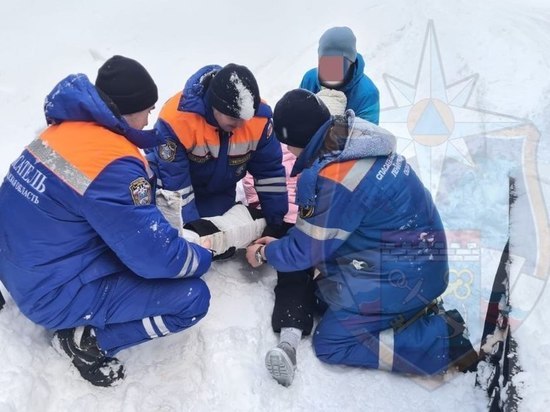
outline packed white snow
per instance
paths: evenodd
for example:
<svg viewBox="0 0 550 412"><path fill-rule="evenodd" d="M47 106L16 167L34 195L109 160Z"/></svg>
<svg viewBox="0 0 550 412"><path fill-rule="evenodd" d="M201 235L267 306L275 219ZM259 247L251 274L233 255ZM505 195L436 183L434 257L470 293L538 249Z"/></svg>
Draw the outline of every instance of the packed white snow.
<svg viewBox="0 0 550 412"><path fill-rule="evenodd" d="M379 87L382 111L380 125L398 136L398 148L409 160L433 194L449 234L451 266L450 284L444 300L465 314L475 344L478 349L485 308L500 255L508 237L508 175L516 176L518 200L512 216L512 320L523 371L514 379L522 397L520 411L546 410L550 404L550 351L548 275L548 207L550 160L550 119L550 7L545 0L436 1L372 0L297 2L289 0L259 3L248 0L199 2L107 0L87 2L21 0L3 2L0 30L0 127L2 146L0 169L2 177L27 143L46 125L42 112L44 97L68 73L85 73L93 80L102 61L118 53L138 60L148 69L158 85L160 98L150 122L151 127L163 102L182 88L187 78L205 64L245 64L257 77L261 95L272 107L285 92L298 86L304 72L317 64L317 41L325 29L345 24L356 32L358 50L366 60L366 72ZM310 338L303 338L298 351L298 368L294 384L286 389L271 379L264 366L264 353L278 342L270 327L275 271L267 266L253 271L240 253L234 260L216 263L204 278L213 293L209 315L190 330L123 351L119 357L126 364L127 378L118 388L99 389L82 380L66 358L59 356L50 345L51 332L33 324L20 313L4 288L0 287L8 302L0 314L0 411L233 411L362 411L366 410L485 411L486 395L474 386L475 374L449 374L443 377L415 378L378 371L325 365L313 355Z"/></svg>

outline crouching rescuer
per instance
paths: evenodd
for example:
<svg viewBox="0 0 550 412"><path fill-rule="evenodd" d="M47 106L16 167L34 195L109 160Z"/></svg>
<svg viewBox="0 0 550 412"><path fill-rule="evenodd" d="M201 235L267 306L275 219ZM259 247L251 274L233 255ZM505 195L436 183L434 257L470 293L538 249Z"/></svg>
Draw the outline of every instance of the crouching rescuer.
<svg viewBox="0 0 550 412"><path fill-rule="evenodd" d="M313 335L313 344L317 357L326 363L382 369L396 372L426 375L441 373L453 367L465 372L476 369L477 356L468 338L464 320L457 310L444 310L436 299L445 291L448 281L448 267L445 232L440 217L429 193L404 158L389 151L383 155L375 150L389 133L373 124L355 117L349 109L344 116L332 116L321 100L308 90L296 89L285 94L274 109L274 126L276 137L298 156L291 175L299 175L296 201L300 211L295 227L279 240L264 236L247 248L247 259L254 268L266 262L279 271L290 272L315 267L317 275L315 281L321 318ZM270 359L272 374L281 384L289 385L297 365L294 348L283 349Z"/></svg>
<svg viewBox="0 0 550 412"><path fill-rule="evenodd" d="M283 224L283 218L288 210L288 199L280 144L272 135L272 109L261 99L258 84L253 74L247 67L231 63L223 67L216 65L204 66L188 79L183 89L166 102L160 113L156 128L167 142L148 152L147 157L158 176L157 183L160 190L165 191L166 196L175 200L170 191L180 195L181 221L176 216L173 225L197 232L201 236L212 234L218 228L227 233L228 226L218 222L219 226L208 219L228 213L235 205L237 183L249 172L254 178L268 230L278 230ZM234 253L235 247L230 247L222 254L216 252L216 259L230 258ZM242 215L247 220L243 206L233 210L237 222ZM238 242L238 234L233 241Z"/></svg>
<svg viewBox="0 0 550 412"><path fill-rule="evenodd" d="M83 74L70 75L55 86L45 100L45 114L49 126L34 140L12 164L0 190L0 279L23 314L36 323L54 331L53 346L63 354L69 356L83 378L98 386L113 386L124 378L124 366L113 356L122 349L189 328L205 316L209 306L210 295L207 286L200 278L210 267L212 255L209 250L182 238L163 216L155 204L155 178L139 149L160 145L164 142L156 130L142 130L148 123L148 117L157 100L157 87L144 67L138 61L115 55L99 69L95 85Z"/></svg>

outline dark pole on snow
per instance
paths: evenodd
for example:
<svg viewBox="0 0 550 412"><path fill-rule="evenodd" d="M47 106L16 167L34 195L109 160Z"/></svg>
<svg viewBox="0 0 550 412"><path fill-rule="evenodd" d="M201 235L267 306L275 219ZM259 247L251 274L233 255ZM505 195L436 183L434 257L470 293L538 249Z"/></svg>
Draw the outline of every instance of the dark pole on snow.
<svg viewBox="0 0 550 412"><path fill-rule="evenodd" d="M517 411L520 398L513 384L512 378L520 369L517 357L517 344L511 334L509 322L510 304L509 288L510 284L509 264L511 260L509 252L510 236L510 230L508 240L504 248L494 281L486 315L484 328L481 341L480 360L476 377L476 385L486 391L489 399L488 408L489 412L512 411ZM509 185L510 189L509 203L510 209L515 199L514 181L511 177Z"/></svg>

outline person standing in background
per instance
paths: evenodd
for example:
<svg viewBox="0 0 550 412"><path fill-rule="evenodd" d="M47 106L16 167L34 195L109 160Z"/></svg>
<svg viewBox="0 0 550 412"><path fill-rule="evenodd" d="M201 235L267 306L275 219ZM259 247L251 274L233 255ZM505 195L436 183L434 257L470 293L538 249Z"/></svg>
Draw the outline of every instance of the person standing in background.
<svg viewBox="0 0 550 412"><path fill-rule="evenodd" d="M380 109L378 89L369 77L364 73L365 67L365 62L362 56L356 49L356 38L350 27L334 27L326 30L319 40L318 53L318 66L306 72L301 82L300 87L316 93L325 88L342 91L345 95L347 100L346 109L351 109L355 112L355 116L371 122L378 125Z"/></svg>

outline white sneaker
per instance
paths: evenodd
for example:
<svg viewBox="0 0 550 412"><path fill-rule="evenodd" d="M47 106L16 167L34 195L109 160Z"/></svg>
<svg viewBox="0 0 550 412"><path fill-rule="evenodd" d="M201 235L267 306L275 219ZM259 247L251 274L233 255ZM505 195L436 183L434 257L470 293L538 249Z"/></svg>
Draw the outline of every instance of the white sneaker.
<svg viewBox="0 0 550 412"><path fill-rule="evenodd" d="M266 367L273 378L280 384L286 387L290 386L292 383L294 378L296 367L296 349L286 342L282 342L267 352L265 360Z"/></svg>

